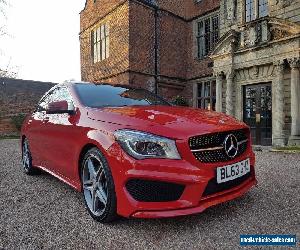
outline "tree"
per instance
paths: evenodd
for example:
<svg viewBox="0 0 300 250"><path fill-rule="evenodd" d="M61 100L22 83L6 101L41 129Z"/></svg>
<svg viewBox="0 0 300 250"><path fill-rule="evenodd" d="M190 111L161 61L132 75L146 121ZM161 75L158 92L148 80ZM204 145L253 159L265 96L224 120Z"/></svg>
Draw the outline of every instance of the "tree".
<svg viewBox="0 0 300 250"><path fill-rule="evenodd" d="M6 70L1 70L0 68L0 78L15 78L17 77L17 73L12 71Z"/></svg>
<svg viewBox="0 0 300 250"><path fill-rule="evenodd" d="M0 16L2 16L2 19L6 19L6 17L5 8L6 8L8 4L7 0L0 0ZM6 26L1 24L0 27L0 36L2 36L6 34L5 27Z"/></svg>
<svg viewBox="0 0 300 250"><path fill-rule="evenodd" d="M0 0L0 40L3 39L4 36L8 35L6 28L6 25L4 24L7 18L6 15L6 9L9 5L8 0ZM1 69L0 67L0 77L15 78L17 77L17 73L15 72L14 71L11 66L9 62L8 65ZM0 49L0 56L2 56L5 54L2 49L1 47Z"/></svg>

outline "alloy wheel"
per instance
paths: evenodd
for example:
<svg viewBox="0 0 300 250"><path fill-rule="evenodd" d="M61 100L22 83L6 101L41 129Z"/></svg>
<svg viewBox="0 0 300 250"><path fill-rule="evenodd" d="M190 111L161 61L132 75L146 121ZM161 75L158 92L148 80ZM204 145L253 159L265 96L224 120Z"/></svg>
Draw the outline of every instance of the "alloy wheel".
<svg viewBox="0 0 300 250"><path fill-rule="evenodd" d="M31 158L29 147L27 140L24 140L23 147L22 164L25 171L29 171L30 167L30 156Z"/></svg>
<svg viewBox="0 0 300 250"><path fill-rule="evenodd" d="M83 168L82 175L82 179L84 195L87 205L94 216L101 216L104 212L107 205L108 195L107 185L107 181L101 160L95 155L91 154L86 159Z"/></svg>

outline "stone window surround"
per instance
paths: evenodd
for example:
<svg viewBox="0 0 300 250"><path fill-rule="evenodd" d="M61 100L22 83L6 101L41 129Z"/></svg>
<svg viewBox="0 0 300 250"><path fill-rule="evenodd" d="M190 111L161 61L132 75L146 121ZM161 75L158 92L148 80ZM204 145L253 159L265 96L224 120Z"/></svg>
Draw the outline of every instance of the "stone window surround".
<svg viewBox="0 0 300 250"><path fill-rule="evenodd" d="M195 59L198 60L202 60L208 57L209 55L202 57L204 58L199 58L198 55L198 39L197 41L198 33L198 23L205 20L206 19L211 18L211 20L214 16L218 16L219 20L219 33L220 31L220 10L216 10L218 11L214 11L208 14L204 15L193 21L193 31L194 47L193 54Z"/></svg>

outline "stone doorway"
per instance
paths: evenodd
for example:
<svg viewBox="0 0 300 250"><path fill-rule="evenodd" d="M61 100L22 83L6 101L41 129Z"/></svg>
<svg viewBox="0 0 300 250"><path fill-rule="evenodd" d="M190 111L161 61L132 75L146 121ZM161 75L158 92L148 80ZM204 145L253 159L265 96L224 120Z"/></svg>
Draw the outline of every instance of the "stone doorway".
<svg viewBox="0 0 300 250"><path fill-rule="evenodd" d="M243 119L246 124L250 126L253 144L258 145L263 145L267 146L272 145L272 90L271 83L265 83L261 84L249 85L244 86L243 93L244 98L243 105Z"/></svg>

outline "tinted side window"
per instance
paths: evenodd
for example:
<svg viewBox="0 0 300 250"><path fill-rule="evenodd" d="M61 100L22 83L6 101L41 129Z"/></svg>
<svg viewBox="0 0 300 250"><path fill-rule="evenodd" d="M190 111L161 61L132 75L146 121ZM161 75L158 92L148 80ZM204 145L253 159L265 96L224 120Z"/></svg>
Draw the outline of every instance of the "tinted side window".
<svg viewBox="0 0 300 250"><path fill-rule="evenodd" d="M48 108L47 107L50 102L61 101L65 100L66 101L70 104L73 104L72 98L67 88L63 87L61 88L57 88L55 89L46 96L39 102L37 111L44 111Z"/></svg>
<svg viewBox="0 0 300 250"><path fill-rule="evenodd" d="M37 110L35 111L42 112L40 111L45 111L49 103L53 100L53 96L55 93L57 89L54 90L49 93L44 97L42 98L38 104Z"/></svg>
<svg viewBox="0 0 300 250"><path fill-rule="evenodd" d="M59 88L57 92L56 90L56 94L55 92L53 99L54 97L53 101L62 101L64 100L71 103L72 102L73 102L72 98L67 88L65 87L61 87L63 88Z"/></svg>

